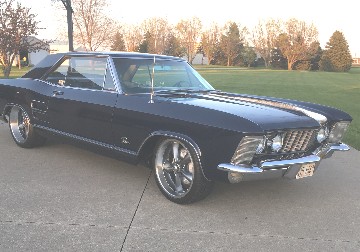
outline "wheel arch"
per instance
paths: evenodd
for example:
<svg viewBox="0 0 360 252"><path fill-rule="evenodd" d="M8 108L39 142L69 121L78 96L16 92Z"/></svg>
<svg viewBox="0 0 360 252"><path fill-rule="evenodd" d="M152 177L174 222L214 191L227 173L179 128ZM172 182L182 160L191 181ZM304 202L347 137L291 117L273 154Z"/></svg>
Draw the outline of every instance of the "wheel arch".
<svg viewBox="0 0 360 252"><path fill-rule="evenodd" d="M165 131L159 130L161 131L155 131L150 134L144 141L140 147L138 153L140 154L138 155L140 160L145 160L146 165L151 165L151 163L152 157L154 153L154 149L158 141L163 138L172 138L183 141L191 147L192 147L196 154L200 164L201 171L205 178L209 181L212 181L205 175L204 170L201 161L201 159L202 153L200 148L196 142L190 137L184 134L176 132L169 131Z"/></svg>
<svg viewBox="0 0 360 252"><path fill-rule="evenodd" d="M13 106L18 106L22 108L22 106L17 104L11 103L7 103L4 108L2 115L4 121L7 123L9 122L8 119L10 112Z"/></svg>

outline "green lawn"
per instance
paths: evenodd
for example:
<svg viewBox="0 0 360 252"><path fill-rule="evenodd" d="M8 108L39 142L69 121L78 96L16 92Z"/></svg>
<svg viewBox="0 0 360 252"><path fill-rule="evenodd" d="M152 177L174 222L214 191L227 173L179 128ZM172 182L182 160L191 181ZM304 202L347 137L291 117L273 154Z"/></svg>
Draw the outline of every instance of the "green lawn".
<svg viewBox="0 0 360 252"><path fill-rule="evenodd" d="M352 68L349 73L310 72L304 71L269 70L265 69L258 70L254 69L208 67L194 66L202 75L206 79L217 89L231 92L262 95L294 99L322 104L338 108L348 113L353 117L353 121L343 141L360 150L360 68Z"/></svg>
<svg viewBox="0 0 360 252"><path fill-rule="evenodd" d="M32 68L30 67L23 67L20 69L17 67L12 67L10 74L10 78L16 78L20 77L26 73ZM0 79L3 78L3 74L1 71L0 75Z"/></svg>

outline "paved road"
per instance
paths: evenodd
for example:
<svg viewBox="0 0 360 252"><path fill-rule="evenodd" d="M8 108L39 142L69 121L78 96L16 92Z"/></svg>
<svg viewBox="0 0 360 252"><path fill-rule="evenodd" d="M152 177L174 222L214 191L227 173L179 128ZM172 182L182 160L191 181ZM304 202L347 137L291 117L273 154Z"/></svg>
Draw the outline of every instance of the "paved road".
<svg viewBox="0 0 360 252"><path fill-rule="evenodd" d="M159 191L149 170L140 166L134 166L81 149L60 143L49 143L44 147L32 149L21 149L14 144L9 134L7 125L0 123L0 251L181 251L345 251L360 251L360 152L355 150L345 153L336 153L333 159L324 160L314 177L296 181L282 180L255 182L232 185L217 183L214 191L207 199L191 205L183 206L177 205L165 199Z"/></svg>

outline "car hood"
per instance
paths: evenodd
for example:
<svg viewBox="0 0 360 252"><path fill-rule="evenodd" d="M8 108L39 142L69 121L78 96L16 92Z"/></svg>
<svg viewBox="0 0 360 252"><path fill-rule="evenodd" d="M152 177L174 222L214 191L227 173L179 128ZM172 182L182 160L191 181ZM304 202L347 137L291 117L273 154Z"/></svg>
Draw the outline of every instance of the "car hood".
<svg viewBox="0 0 360 252"><path fill-rule="evenodd" d="M232 115L255 124L253 127L260 128L264 131L269 131L279 129L310 128L319 127L320 123L313 115L309 117L310 110L302 108L299 106L285 102L280 102L270 98L258 97L243 95L220 92L211 92L209 93L185 94L181 95L177 94L168 95L167 97L170 102L189 106L194 107L200 107L208 110L217 111L213 115L218 117L218 121L223 119L218 114L223 114Z"/></svg>

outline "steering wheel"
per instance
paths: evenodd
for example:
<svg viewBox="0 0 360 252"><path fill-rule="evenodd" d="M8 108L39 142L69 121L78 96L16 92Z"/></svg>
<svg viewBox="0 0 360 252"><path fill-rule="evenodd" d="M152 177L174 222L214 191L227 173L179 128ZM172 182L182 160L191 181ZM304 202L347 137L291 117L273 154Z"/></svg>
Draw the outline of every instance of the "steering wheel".
<svg viewBox="0 0 360 252"><path fill-rule="evenodd" d="M179 81L175 83L174 87L190 87L190 83L187 81Z"/></svg>

